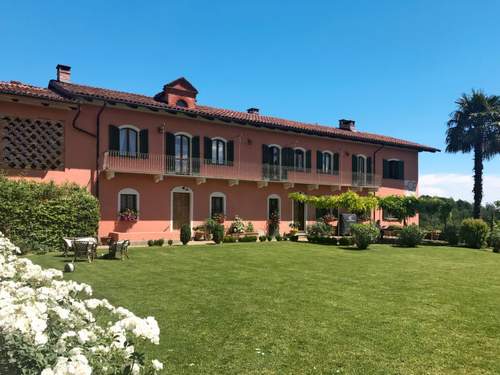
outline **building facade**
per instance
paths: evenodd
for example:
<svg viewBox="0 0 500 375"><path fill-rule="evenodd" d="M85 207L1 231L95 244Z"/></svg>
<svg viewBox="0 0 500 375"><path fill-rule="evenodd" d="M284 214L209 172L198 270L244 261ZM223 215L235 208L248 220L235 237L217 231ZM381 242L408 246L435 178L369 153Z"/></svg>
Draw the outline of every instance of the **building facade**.
<svg viewBox="0 0 500 375"><path fill-rule="evenodd" d="M181 224L197 225L215 214L224 214L228 223L237 215L246 222L251 221L257 231L265 232L270 214L277 211L281 219L280 232L288 232L290 223L296 223L302 230L322 214L314 209L288 199L291 191L317 195L334 194L350 190L363 194L418 194L418 155L420 151L436 152L434 148L395 138L358 131L353 120L340 120L338 127L313 125L262 115L256 107L240 112L205 106L197 102L198 91L183 77L168 84L155 96L144 96L71 83L70 66L57 65L57 79L50 80L47 88L36 87L16 81L0 82L0 131L2 135L0 164L9 177L60 182L73 182L84 186L98 198L101 204L100 236L112 236L137 241L159 238L178 239ZM383 212L373 212L373 218L387 225L390 220Z"/></svg>

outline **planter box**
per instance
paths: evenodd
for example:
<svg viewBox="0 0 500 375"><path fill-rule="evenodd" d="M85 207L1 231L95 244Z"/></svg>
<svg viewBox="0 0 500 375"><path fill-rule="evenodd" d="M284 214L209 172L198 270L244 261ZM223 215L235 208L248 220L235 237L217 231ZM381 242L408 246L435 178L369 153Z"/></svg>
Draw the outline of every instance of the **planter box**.
<svg viewBox="0 0 500 375"><path fill-rule="evenodd" d="M246 232L242 233L234 233L230 234L230 236L237 239L247 236L254 236L258 237L259 236L258 232Z"/></svg>

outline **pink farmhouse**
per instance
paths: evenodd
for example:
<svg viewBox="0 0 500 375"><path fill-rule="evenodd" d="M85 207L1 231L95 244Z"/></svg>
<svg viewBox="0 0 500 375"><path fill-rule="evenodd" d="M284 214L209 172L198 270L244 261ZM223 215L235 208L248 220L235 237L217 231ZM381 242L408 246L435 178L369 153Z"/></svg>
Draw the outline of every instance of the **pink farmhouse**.
<svg viewBox="0 0 500 375"><path fill-rule="evenodd" d="M243 112L211 107L197 103L197 88L182 77L166 85L153 97L71 83L69 66L57 65L57 79L49 81L48 88L36 87L16 81L0 82L0 129L1 135L0 162L9 177L34 179L40 181L73 182L85 187L100 200L101 208L99 235L138 241L160 238L178 239L181 224L197 225L215 214L224 214L229 223L237 214L245 221L251 221L258 232L265 232L270 213L277 212L281 219L280 232L289 231L289 223L296 223L302 230L324 213L288 199L289 192L302 192L316 195L335 194L349 190L364 194L418 194L418 155L420 151L436 152L435 148L391 137L358 131L352 120L340 120L338 127L316 125L261 115L256 107ZM386 225L388 219L383 212L375 211L372 217Z"/></svg>

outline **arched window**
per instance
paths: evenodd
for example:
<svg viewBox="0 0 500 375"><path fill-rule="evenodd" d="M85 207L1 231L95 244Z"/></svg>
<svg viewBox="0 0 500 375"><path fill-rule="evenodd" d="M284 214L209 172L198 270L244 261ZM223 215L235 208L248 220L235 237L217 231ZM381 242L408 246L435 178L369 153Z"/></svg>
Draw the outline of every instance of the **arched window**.
<svg viewBox="0 0 500 375"><path fill-rule="evenodd" d="M139 194L136 190L129 188L123 188L118 194L118 213L120 214L128 212L134 213L137 218L139 209Z"/></svg>
<svg viewBox="0 0 500 375"><path fill-rule="evenodd" d="M305 170L305 154L304 150L300 149L295 149L294 154L294 161L295 169L300 171Z"/></svg>
<svg viewBox="0 0 500 375"><path fill-rule="evenodd" d="M332 153L328 152L323 152L322 156L323 154L322 172L326 174L331 174L333 170L333 160Z"/></svg>
<svg viewBox="0 0 500 375"><path fill-rule="evenodd" d="M226 164L226 144L225 140L219 138L215 138L213 139L212 140L212 164L217 164L222 165Z"/></svg>
<svg viewBox="0 0 500 375"><path fill-rule="evenodd" d="M210 216L212 219L216 215L226 215L226 197L224 193L217 192L210 194Z"/></svg>
<svg viewBox="0 0 500 375"><path fill-rule="evenodd" d="M185 134L175 134L175 169L176 173L181 174L189 174L190 170L191 138Z"/></svg>
<svg viewBox="0 0 500 375"><path fill-rule="evenodd" d="M267 217L269 221L275 212L280 218L281 216L281 201L279 196L275 194L268 196L268 202L267 206L268 208Z"/></svg>
<svg viewBox="0 0 500 375"><path fill-rule="evenodd" d="M131 154L133 155L139 152L139 141L138 130L135 128L127 125L119 128L119 149L120 153L127 154Z"/></svg>
<svg viewBox="0 0 500 375"><path fill-rule="evenodd" d="M269 162L270 164L275 166L279 166L281 161L281 151L279 147L280 146L276 146L272 145L274 146L269 146L269 154L270 158Z"/></svg>
<svg viewBox="0 0 500 375"><path fill-rule="evenodd" d="M179 99L178 101L177 99L176 106L186 108L188 107L188 105L186 101L182 99Z"/></svg>

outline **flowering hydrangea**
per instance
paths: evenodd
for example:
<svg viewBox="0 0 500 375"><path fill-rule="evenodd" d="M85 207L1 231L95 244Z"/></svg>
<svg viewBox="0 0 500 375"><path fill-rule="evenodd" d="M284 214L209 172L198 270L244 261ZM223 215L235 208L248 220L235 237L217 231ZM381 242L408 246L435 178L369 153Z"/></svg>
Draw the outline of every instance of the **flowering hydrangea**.
<svg viewBox="0 0 500 375"><path fill-rule="evenodd" d="M159 343L159 325L153 317L142 319L123 307L114 307L106 299L91 298L92 288L86 284L62 280L62 272L52 269L44 269L25 258L18 258L19 249L0 233L0 348L0 368L7 368L14 373L51 375L132 374L157 374L163 370L163 364L156 359L147 361L142 353L137 350L143 342Z"/></svg>

